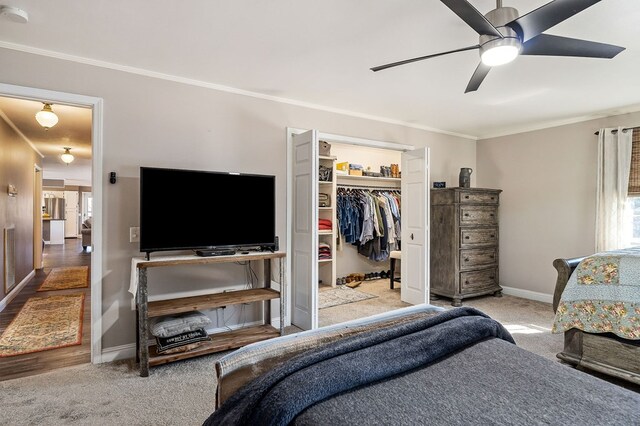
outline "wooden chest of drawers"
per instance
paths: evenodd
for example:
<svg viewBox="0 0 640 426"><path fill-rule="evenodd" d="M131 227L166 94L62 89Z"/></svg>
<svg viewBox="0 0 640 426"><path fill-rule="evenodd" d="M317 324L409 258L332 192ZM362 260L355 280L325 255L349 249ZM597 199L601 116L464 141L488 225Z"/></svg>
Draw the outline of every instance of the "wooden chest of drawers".
<svg viewBox="0 0 640 426"><path fill-rule="evenodd" d="M502 289L499 284L498 268L499 264L498 211L500 190L476 188L448 188L431 190L431 218L430 241L431 247L430 270L430 290L432 294L452 298L452 306L461 306L461 299L489 294L500 297Z"/></svg>

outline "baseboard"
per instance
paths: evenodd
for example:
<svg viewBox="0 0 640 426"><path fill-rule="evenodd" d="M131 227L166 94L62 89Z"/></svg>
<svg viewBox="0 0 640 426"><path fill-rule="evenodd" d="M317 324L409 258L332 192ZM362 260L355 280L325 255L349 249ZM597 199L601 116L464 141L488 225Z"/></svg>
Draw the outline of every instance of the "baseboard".
<svg viewBox="0 0 640 426"><path fill-rule="evenodd" d="M18 295L20 291L35 275L35 270L32 270L23 280L10 291L8 295L3 298L0 302L0 312L2 312L14 298Z"/></svg>
<svg viewBox="0 0 640 426"><path fill-rule="evenodd" d="M136 355L136 344L134 343L127 344L106 348L102 350L102 355L101 362L110 362L134 358ZM212 328L206 330L209 334L213 334L226 331L230 329L235 330L243 327L256 326L262 324L261 320L260 321L248 322L244 324L231 325L227 327ZM273 319L274 327L278 327L275 323L277 319ZM151 339L148 343L152 343Z"/></svg>
<svg viewBox="0 0 640 426"><path fill-rule="evenodd" d="M130 344L122 345L106 348L102 350L101 355L101 363L123 360L130 359L135 357L136 350L136 346L135 342Z"/></svg>
<svg viewBox="0 0 640 426"><path fill-rule="evenodd" d="M503 292L504 294L537 301L548 303L553 303L553 295L551 294L542 293L533 291L509 287L502 286Z"/></svg>

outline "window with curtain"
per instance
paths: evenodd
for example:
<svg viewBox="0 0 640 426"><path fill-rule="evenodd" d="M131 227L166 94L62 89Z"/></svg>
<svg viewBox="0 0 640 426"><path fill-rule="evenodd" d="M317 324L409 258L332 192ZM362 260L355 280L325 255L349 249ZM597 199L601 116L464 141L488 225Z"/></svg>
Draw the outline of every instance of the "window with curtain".
<svg viewBox="0 0 640 426"><path fill-rule="evenodd" d="M631 246L640 246L640 133L639 129L632 129L632 142L631 163L629 175L628 194L625 217L626 225L627 234L627 240Z"/></svg>

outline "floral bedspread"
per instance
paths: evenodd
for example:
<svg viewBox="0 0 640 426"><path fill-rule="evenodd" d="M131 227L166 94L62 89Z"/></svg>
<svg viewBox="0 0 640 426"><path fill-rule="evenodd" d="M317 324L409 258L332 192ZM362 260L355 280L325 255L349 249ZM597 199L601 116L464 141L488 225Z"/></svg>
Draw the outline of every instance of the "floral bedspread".
<svg viewBox="0 0 640 426"><path fill-rule="evenodd" d="M571 276L563 293L557 310L552 330L553 333L560 333L572 328L576 328L591 333L613 333L625 339L640 340L640 246L628 249L599 253L586 258L580 263Z"/></svg>

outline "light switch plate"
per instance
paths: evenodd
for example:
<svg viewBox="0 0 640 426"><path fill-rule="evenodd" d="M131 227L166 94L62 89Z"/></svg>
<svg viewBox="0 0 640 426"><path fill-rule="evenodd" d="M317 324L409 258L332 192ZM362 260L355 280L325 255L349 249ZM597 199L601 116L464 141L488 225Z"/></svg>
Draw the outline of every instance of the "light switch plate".
<svg viewBox="0 0 640 426"><path fill-rule="evenodd" d="M140 228L138 227L130 227L130 242L132 243L139 242Z"/></svg>

